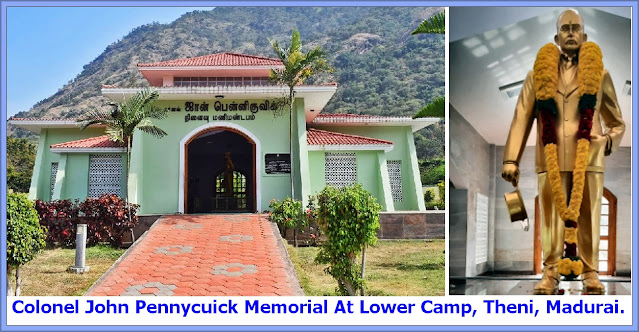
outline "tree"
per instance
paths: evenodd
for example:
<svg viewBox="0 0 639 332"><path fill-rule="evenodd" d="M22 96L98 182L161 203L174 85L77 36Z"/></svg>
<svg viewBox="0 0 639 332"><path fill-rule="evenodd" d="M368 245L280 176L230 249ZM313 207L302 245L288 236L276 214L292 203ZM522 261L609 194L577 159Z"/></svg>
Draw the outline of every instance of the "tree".
<svg viewBox="0 0 639 332"><path fill-rule="evenodd" d="M412 117L415 118L430 117L434 117L445 118L445 97L436 97L432 102L428 104Z"/></svg>
<svg viewBox="0 0 639 332"><path fill-rule="evenodd" d="M417 29L412 32L412 35L425 33L444 34L445 32L445 12L439 12L422 22ZM434 99L431 103L427 105L412 118L429 117L445 117L445 97L439 97Z"/></svg>
<svg viewBox="0 0 639 332"><path fill-rule="evenodd" d="M28 140L23 138L19 138L7 137L7 188L8 188L16 192L21 192L25 193L29 191L30 184L36 155L36 149L35 144Z"/></svg>
<svg viewBox="0 0 639 332"><path fill-rule="evenodd" d="M16 193L7 193L7 295L11 295L10 278L13 268L15 271L15 278L16 284L15 295L19 297L21 284L20 271L20 267L33 259L45 246L45 233L40 225L38 216L33 203L27 198L26 194Z"/></svg>
<svg viewBox="0 0 639 332"><path fill-rule="evenodd" d="M317 216L318 224L328 239L322 245L316 257L315 262L323 264L327 263L330 265L324 271L329 274L338 282L338 295L356 295L358 290L364 291L365 284L364 279L365 249L366 245L374 245L377 241L377 231L380 227L379 223L381 206L371 194L362 188L362 184L355 184L339 189L329 186L325 187L318 195L318 205ZM361 252L362 256L362 265L358 267L356 259Z"/></svg>
<svg viewBox="0 0 639 332"><path fill-rule="evenodd" d="M424 33L428 33L445 34L445 12L439 12L425 20L418 26L418 28L411 33L412 35Z"/></svg>
<svg viewBox="0 0 639 332"><path fill-rule="evenodd" d="M110 113L103 110L94 109L90 111L83 117L78 120L81 124L81 129L83 130L92 125L98 124L107 126L106 133L112 141L122 142L126 144L126 191L128 194L128 184L130 168L132 141L133 134L138 129L157 138L161 138L167 135L165 131L156 126L152 123L151 119L162 119L166 118L168 114L168 110L159 108L153 105L154 101L159 98L159 94L156 89L146 88L121 102L112 102L108 104L114 108ZM129 208L129 217L131 212L127 194L126 201Z"/></svg>
<svg viewBox="0 0 639 332"><path fill-rule="evenodd" d="M332 68L327 62L326 53L318 46L306 53L302 53L302 46L299 31L294 28L292 32L289 48L283 47L276 41L269 40L273 49L284 65L284 69L271 69L269 78L273 82L287 86L289 88L287 102L289 106L289 120L290 130L289 134L291 155L293 150L292 129L293 128L292 121L293 106L295 98L295 93L294 88L299 85L303 84L305 80L314 75L323 72L331 72ZM291 168L290 178L291 180L291 196L295 199L294 188L294 168Z"/></svg>

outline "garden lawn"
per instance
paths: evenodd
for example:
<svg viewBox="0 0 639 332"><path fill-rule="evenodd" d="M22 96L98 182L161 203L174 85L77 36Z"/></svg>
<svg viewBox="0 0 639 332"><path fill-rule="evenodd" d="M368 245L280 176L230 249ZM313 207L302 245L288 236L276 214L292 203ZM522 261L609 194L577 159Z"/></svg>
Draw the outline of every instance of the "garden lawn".
<svg viewBox="0 0 639 332"><path fill-rule="evenodd" d="M366 263L365 276L367 288L366 295L377 296L387 295L396 296L445 296L445 240L380 240L375 247L368 247L366 254ZM320 248L314 247L294 247L287 244L287 249L297 273L306 296L336 295L335 290L337 283L332 277L324 272L326 265L315 264L314 260ZM360 257L357 262L362 262Z"/></svg>
<svg viewBox="0 0 639 332"><path fill-rule="evenodd" d="M46 249L40 253L29 263L21 267L21 296L82 296L94 282L106 272L125 251L125 249L118 249L103 245L86 248L86 263L90 268L89 273L79 274L67 272L68 267L74 265L75 259L75 249ZM15 290L15 274L11 277L13 290Z"/></svg>

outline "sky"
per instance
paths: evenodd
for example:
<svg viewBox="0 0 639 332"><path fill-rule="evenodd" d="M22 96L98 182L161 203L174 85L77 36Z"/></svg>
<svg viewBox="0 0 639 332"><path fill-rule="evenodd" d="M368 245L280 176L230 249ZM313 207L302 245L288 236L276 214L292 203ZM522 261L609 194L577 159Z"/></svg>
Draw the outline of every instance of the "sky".
<svg viewBox="0 0 639 332"><path fill-rule="evenodd" d="M8 7L7 12L7 118L21 111L28 111L35 103L52 95L65 84L81 73L83 67L102 53L108 45L121 39L138 26L154 22L169 23L175 20L185 13L195 10L210 10L214 7Z"/></svg>

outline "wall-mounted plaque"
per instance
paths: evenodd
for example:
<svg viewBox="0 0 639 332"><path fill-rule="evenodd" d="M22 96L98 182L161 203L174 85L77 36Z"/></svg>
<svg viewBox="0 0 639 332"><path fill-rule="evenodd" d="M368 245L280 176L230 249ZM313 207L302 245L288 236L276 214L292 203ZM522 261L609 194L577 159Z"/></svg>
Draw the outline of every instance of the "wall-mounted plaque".
<svg viewBox="0 0 639 332"><path fill-rule="evenodd" d="M291 163L290 154L265 154L265 172L268 174L291 174Z"/></svg>

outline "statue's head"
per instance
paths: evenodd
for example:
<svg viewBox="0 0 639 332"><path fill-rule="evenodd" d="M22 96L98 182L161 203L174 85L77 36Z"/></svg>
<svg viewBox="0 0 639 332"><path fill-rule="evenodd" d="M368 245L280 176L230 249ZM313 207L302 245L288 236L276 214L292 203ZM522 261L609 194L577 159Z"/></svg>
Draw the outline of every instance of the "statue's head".
<svg viewBox="0 0 639 332"><path fill-rule="evenodd" d="M583 43L587 40L587 36L584 32L584 22L582 17L575 9L569 9L560 14L557 21L557 33L554 39L556 44L561 48L562 52L572 56L577 53Z"/></svg>

